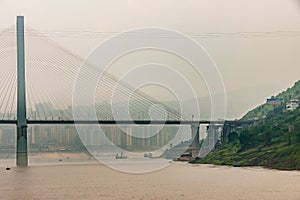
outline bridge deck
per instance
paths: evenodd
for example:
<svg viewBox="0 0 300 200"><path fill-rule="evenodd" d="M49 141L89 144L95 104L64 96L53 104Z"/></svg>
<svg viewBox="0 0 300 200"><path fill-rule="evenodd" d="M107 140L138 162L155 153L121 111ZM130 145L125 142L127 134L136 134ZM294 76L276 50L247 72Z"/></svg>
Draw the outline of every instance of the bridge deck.
<svg viewBox="0 0 300 200"><path fill-rule="evenodd" d="M117 124L126 125L131 125L136 124L143 125L164 125L162 124L169 125L182 125L203 124L246 124L255 122L255 120L226 120L224 121L220 120L216 121L204 120L165 120L167 121L161 120L109 120L27 120L27 125L34 124L38 124L53 125L58 124L56 125L63 124L92 124L113 125ZM0 120L0 124L16 124L18 120Z"/></svg>

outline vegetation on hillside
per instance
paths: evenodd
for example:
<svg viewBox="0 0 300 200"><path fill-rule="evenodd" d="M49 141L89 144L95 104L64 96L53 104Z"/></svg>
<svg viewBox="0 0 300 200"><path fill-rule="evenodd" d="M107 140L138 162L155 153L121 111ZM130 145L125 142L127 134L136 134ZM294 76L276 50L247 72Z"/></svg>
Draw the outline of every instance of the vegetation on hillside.
<svg viewBox="0 0 300 200"><path fill-rule="evenodd" d="M241 118L244 119L263 118L275 108L277 108L272 105L270 105L266 103L265 103L250 111L244 116ZM289 88L285 91L282 92L276 96L274 97L276 98L280 98L284 99L284 102L287 102L291 100L292 99L300 99L300 79L299 81L295 83L293 87Z"/></svg>
<svg viewBox="0 0 300 200"><path fill-rule="evenodd" d="M263 113L260 111L265 110L265 116L264 120L260 121L258 125L243 130L239 132L233 132L228 135L228 141L220 146L219 148L209 154L205 157L193 162L207 164L242 166L262 166L272 168L288 170L300 170L300 107L293 111L284 111L284 104L272 108L271 110L266 111L266 105L249 112L248 116L254 114ZM299 98L300 86L300 82L297 82L294 87L291 88L286 91L279 94L276 97L288 100L296 98Z"/></svg>

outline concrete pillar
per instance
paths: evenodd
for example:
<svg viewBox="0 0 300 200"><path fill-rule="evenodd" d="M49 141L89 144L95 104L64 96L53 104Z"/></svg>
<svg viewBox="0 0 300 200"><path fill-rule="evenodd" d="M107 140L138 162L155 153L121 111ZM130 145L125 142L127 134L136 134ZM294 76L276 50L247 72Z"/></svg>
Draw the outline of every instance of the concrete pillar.
<svg viewBox="0 0 300 200"><path fill-rule="evenodd" d="M231 129L230 124L224 124L224 125L222 129L221 142L223 143L227 142L228 138L228 136L231 130L229 129Z"/></svg>
<svg viewBox="0 0 300 200"><path fill-rule="evenodd" d="M221 130L222 126L223 125L215 124L210 124L207 128L207 136L208 144L208 148L211 150L215 149L217 143L219 142L220 136L222 136Z"/></svg>
<svg viewBox="0 0 300 200"><path fill-rule="evenodd" d="M35 126L32 126L31 132L32 138L32 142L31 140L32 144L33 144L37 143L35 141Z"/></svg>
<svg viewBox="0 0 300 200"><path fill-rule="evenodd" d="M27 138L27 130L26 109L26 98L25 75L25 63L24 40L24 17L22 16L17 16L17 137L16 164L19 166L27 166L28 164Z"/></svg>
<svg viewBox="0 0 300 200"><path fill-rule="evenodd" d="M209 149L212 150L215 148L215 145L217 141L216 140L216 135L215 137L216 133L216 129L217 129L215 125L214 124L210 124L208 131L208 139Z"/></svg>
<svg viewBox="0 0 300 200"><path fill-rule="evenodd" d="M194 158L198 156L200 147L199 134L199 124L193 124L191 125L192 143L191 142L192 157Z"/></svg>

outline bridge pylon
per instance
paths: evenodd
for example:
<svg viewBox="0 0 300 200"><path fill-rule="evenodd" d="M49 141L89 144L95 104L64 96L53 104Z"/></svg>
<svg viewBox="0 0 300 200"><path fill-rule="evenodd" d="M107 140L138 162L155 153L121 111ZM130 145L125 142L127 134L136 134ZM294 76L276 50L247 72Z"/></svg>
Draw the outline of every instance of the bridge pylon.
<svg viewBox="0 0 300 200"><path fill-rule="evenodd" d="M28 166L28 160L27 139L27 131L26 108L26 98L25 75L25 62L24 39L24 16L17 16L17 29L16 33L17 39L17 135L16 158L16 164L19 166Z"/></svg>

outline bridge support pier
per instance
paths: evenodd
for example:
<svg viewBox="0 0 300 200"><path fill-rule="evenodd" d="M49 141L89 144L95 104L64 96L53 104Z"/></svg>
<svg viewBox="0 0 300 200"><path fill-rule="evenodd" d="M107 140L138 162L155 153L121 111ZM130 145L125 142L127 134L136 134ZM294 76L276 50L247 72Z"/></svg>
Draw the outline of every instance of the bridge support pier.
<svg viewBox="0 0 300 200"><path fill-rule="evenodd" d="M24 16L17 16L17 137L16 160L16 164L19 166L27 166L28 164L27 138L27 130L26 109L26 98L25 75L25 63L24 40Z"/></svg>
<svg viewBox="0 0 300 200"><path fill-rule="evenodd" d="M198 156L200 148L200 144L199 137L200 139L199 132L199 124L193 124L191 125L192 141L191 145L192 157L194 158Z"/></svg>
<svg viewBox="0 0 300 200"><path fill-rule="evenodd" d="M232 126L231 124L224 124L222 129L221 142L223 143L227 142L229 133L233 131L230 129L232 129L231 125Z"/></svg>
<svg viewBox="0 0 300 200"><path fill-rule="evenodd" d="M28 164L28 158L27 141L27 127L17 127L17 149L16 160L16 164L19 166L27 166Z"/></svg>

